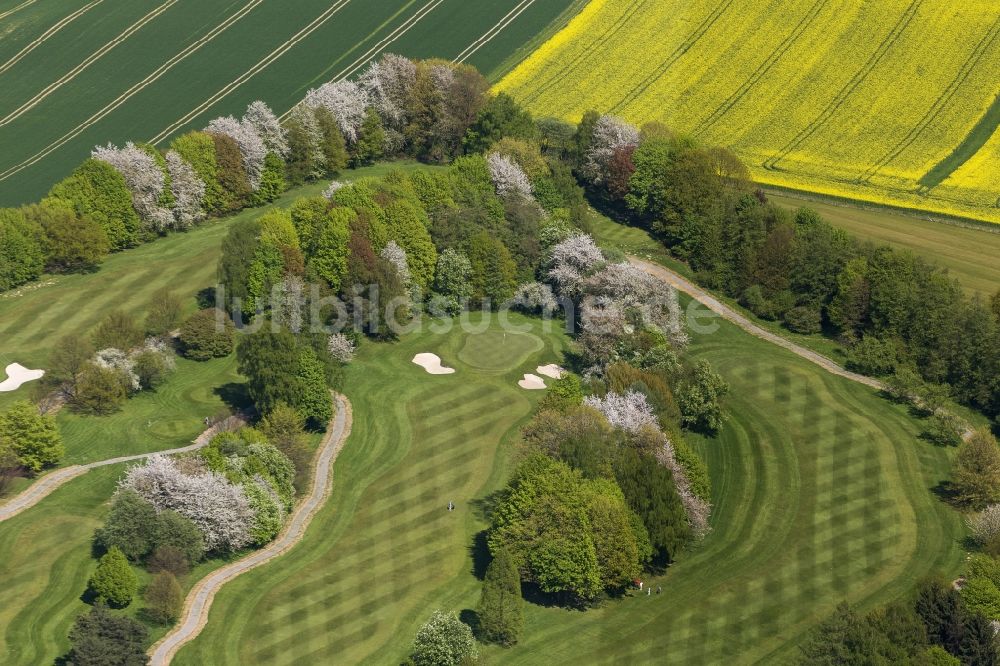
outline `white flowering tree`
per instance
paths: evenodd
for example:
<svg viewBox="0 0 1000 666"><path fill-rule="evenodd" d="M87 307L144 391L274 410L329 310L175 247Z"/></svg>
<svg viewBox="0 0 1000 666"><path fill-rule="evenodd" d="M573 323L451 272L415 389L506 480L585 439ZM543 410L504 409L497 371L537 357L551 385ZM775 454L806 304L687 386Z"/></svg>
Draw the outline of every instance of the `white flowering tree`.
<svg viewBox="0 0 1000 666"><path fill-rule="evenodd" d="M988 506L981 512L972 516L967 520L973 537L979 545L986 545L996 541L1000 534L1000 504L993 504Z"/></svg>
<svg viewBox="0 0 1000 666"><path fill-rule="evenodd" d="M212 120L205 129L206 132L227 136L234 140L240 151L243 165L251 186L255 191L259 188L268 151L267 147L251 123L238 120L231 116L226 116Z"/></svg>
<svg viewBox="0 0 1000 666"><path fill-rule="evenodd" d="M95 147L91 154L94 158L109 164L122 175L131 194L133 206L147 227L153 231L160 232L170 227L174 219L173 214L160 204L165 186L165 174L153 156L129 141L123 148L118 148L111 144Z"/></svg>
<svg viewBox="0 0 1000 666"><path fill-rule="evenodd" d="M187 229L200 220L204 219L205 215L202 205L205 192L205 184L190 165L175 151L171 150L166 153L165 158L170 179L170 186L175 201L173 209L174 227L178 229Z"/></svg>
<svg viewBox="0 0 1000 666"><path fill-rule="evenodd" d="M340 129L345 138L350 144L357 141L360 128L364 121L366 110L369 105L369 100L367 92L355 82L344 79L338 81L326 83L319 87L308 91L304 100L305 106L310 108L323 107L329 110L335 118Z"/></svg>
<svg viewBox="0 0 1000 666"><path fill-rule="evenodd" d="M513 196L532 198L532 187L528 176L518 164L508 156L492 151L487 157L488 168L497 194L502 197Z"/></svg>
<svg viewBox="0 0 1000 666"><path fill-rule="evenodd" d="M134 362L130 355L120 349L112 348L97 351L92 362L102 368L113 370L119 374L127 390L131 393L141 390L140 380L135 370Z"/></svg>
<svg viewBox="0 0 1000 666"><path fill-rule="evenodd" d="M430 77L436 91L443 96L448 92L454 83L455 79L455 69L447 64L442 63L433 65L430 69Z"/></svg>
<svg viewBox="0 0 1000 666"><path fill-rule="evenodd" d="M549 264L548 277L555 285L560 295L571 296L578 294L581 282L604 258L602 253L589 234L579 234L570 237L554 246L552 250Z"/></svg>
<svg viewBox="0 0 1000 666"><path fill-rule="evenodd" d="M406 109L412 89L416 80L416 66L414 62L402 56L385 53L379 61L372 62L359 78L358 83L368 96L370 105L374 107L386 124L396 129L401 129L405 124Z"/></svg>
<svg viewBox="0 0 1000 666"><path fill-rule="evenodd" d="M332 200L333 196L341 189L345 186L345 183L337 180L332 180L326 189L322 192L322 196L329 200Z"/></svg>
<svg viewBox="0 0 1000 666"><path fill-rule="evenodd" d="M394 267L404 285L409 285L412 280L411 273L407 263L407 255L404 249L397 244L394 240L390 240L380 252L380 257L385 260Z"/></svg>
<svg viewBox="0 0 1000 666"><path fill-rule="evenodd" d="M248 498L242 486L231 484L222 474L207 472L188 475L183 473L171 458L164 456L152 456L144 464L131 467L119 484L119 489L132 489L158 510L173 510L191 519L202 533L207 550L232 551L249 545L253 540L251 531L255 523L255 516Z"/></svg>
<svg viewBox="0 0 1000 666"><path fill-rule="evenodd" d="M642 428L650 426L658 428L658 421L644 393L631 390L623 394L612 392L607 393L604 397L589 396L584 399L584 404L595 409L601 413L611 425L633 434L638 433Z"/></svg>
<svg viewBox="0 0 1000 666"><path fill-rule="evenodd" d="M688 522L695 536L700 538L708 534L711 529L709 523L711 512L711 504L695 494L686 471L677 459L674 447L664 433L658 431L657 435L662 444L656 450L655 455L659 463L670 470L680 499L684 507Z"/></svg>
<svg viewBox="0 0 1000 666"><path fill-rule="evenodd" d="M270 107L258 99L249 105L242 119L242 124L247 125L253 129L263 142L267 150L275 153L284 158L288 153L289 147L287 142L285 130Z"/></svg>
<svg viewBox="0 0 1000 666"><path fill-rule="evenodd" d="M530 313L551 313L557 310L560 305L549 285L538 282L531 282L520 285L516 291L511 301L511 307Z"/></svg>
<svg viewBox="0 0 1000 666"><path fill-rule="evenodd" d="M327 348L328 352L332 358L344 364L350 363L353 359L355 351L355 345L352 340L342 333L331 334L328 340Z"/></svg>
<svg viewBox="0 0 1000 666"><path fill-rule="evenodd" d="M667 436L660 430L656 417L644 394L634 391L629 391L623 394L610 392L602 398L594 396L590 396L584 399L584 404L598 410L611 425L634 435L642 434L644 439L656 442L655 456L659 463L670 470L679 496L684 507L687 519L695 535L701 537L708 533L711 505L695 494L686 471L677 459L674 447Z"/></svg>
<svg viewBox="0 0 1000 666"><path fill-rule="evenodd" d="M594 127L591 144L584 157L583 174L586 179L595 184L600 184L606 180L611 159L618 150L637 146L639 142L639 132L637 128L621 119L613 116L605 115L600 117Z"/></svg>

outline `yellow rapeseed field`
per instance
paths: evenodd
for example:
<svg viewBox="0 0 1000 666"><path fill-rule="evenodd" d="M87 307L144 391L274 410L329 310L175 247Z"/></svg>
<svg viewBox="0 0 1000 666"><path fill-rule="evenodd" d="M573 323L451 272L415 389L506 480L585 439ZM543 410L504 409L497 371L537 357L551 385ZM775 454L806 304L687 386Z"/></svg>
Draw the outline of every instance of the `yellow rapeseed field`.
<svg viewBox="0 0 1000 666"><path fill-rule="evenodd" d="M578 16L497 84L539 115L555 115L575 121L589 108L618 115L638 124L656 119L705 143L730 146L746 160L759 182L1000 223L1000 113L989 111L1000 90L1000 4L997 0L627 0L592 0Z"/></svg>

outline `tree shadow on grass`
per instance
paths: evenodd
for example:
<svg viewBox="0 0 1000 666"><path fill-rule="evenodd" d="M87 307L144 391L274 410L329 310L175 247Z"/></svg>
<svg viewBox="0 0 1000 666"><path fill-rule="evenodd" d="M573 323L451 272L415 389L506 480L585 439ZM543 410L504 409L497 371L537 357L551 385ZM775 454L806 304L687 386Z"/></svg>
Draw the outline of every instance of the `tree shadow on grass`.
<svg viewBox="0 0 1000 666"><path fill-rule="evenodd" d="M213 393L219 397L233 412L247 411L253 409L253 404L249 396L247 384L245 383L230 382L221 386L214 388Z"/></svg>
<svg viewBox="0 0 1000 666"><path fill-rule="evenodd" d="M472 574L479 580L484 580L486 569L492 560L487 541L487 530L482 530L473 536L472 542L469 548L472 561Z"/></svg>

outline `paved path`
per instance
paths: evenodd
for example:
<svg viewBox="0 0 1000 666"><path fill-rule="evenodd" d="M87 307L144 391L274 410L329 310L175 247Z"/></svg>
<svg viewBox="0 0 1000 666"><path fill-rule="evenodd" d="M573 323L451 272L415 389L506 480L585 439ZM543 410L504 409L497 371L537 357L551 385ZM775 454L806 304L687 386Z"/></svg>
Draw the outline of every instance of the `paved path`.
<svg viewBox="0 0 1000 666"><path fill-rule="evenodd" d="M779 335L769 331L755 324L737 311L721 302L699 287L677 273L658 264L629 255L628 260L638 268L686 293L727 320L753 335L786 349L834 374L877 389L884 389L884 384L879 380L847 370L823 355L799 345Z"/></svg>
<svg viewBox="0 0 1000 666"><path fill-rule="evenodd" d="M80 465L74 465L52 471L39 478L23 491L0 506L0 522L7 520L36 504L68 481L94 468L148 458L155 455L172 455L196 450L208 444L212 437L220 431L244 425L246 420L240 416L231 416L201 433L192 444L183 447L140 454L123 456Z"/></svg>
<svg viewBox="0 0 1000 666"><path fill-rule="evenodd" d="M187 596L180 621L170 632L150 648L150 666L166 666L181 647L198 636L207 622L209 611L215 595L225 583L246 572L284 554L301 540L314 515L324 504L330 492L332 481L332 466L351 430L352 416L350 403L344 396L336 395L337 415L325 434L318 454L315 459L315 471L309 493L296 508L281 534L271 543L230 564L218 569L196 583Z"/></svg>

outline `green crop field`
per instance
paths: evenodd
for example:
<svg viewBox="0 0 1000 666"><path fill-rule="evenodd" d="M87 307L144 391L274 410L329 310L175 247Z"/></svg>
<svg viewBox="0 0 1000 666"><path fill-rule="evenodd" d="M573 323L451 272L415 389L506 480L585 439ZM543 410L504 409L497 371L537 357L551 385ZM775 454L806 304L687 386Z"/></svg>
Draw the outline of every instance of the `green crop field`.
<svg viewBox="0 0 1000 666"><path fill-rule="evenodd" d="M255 0L141 0L125 3L107 0L64 0L60 2L6 2L0 5L0 133L0 203L8 205L34 200L87 156L95 144L148 139L204 126L212 117L241 112L251 100L262 99L280 113L302 98L308 88L355 72L382 52L393 52L412 57L462 58L486 73L494 70L529 43L553 22L566 22L565 11L580 8L571 0L504 0L497 2L458 0L301 0L293 4Z"/></svg>

